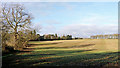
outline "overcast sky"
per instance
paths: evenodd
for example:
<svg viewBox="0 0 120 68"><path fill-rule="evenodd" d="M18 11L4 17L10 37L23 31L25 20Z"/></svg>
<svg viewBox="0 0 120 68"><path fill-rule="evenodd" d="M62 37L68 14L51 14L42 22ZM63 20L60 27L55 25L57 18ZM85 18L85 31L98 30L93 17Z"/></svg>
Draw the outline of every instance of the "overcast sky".
<svg viewBox="0 0 120 68"><path fill-rule="evenodd" d="M34 18L32 21L36 29L41 29L37 32L42 35L45 34L54 34L56 33L60 35L64 35L69 34L73 36L74 37L90 37L92 35L107 34L111 34L118 33L118 3L116 2L26 2L22 3L26 8L27 12L33 13L32 14Z"/></svg>

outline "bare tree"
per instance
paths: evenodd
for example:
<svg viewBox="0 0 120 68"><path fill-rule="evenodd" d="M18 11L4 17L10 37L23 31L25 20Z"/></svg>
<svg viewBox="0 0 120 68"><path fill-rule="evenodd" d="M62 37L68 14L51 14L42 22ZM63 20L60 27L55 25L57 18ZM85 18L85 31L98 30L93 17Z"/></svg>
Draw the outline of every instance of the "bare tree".
<svg viewBox="0 0 120 68"><path fill-rule="evenodd" d="M25 28L27 24L30 24L31 23L31 19L32 19L31 15L27 13L22 5L18 4L9 4L5 5L5 3L2 7L1 15L3 20L3 23L7 24L9 26L13 29L14 33L15 42L14 46L16 50L17 46L18 48L17 44L17 40L18 28Z"/></svg>

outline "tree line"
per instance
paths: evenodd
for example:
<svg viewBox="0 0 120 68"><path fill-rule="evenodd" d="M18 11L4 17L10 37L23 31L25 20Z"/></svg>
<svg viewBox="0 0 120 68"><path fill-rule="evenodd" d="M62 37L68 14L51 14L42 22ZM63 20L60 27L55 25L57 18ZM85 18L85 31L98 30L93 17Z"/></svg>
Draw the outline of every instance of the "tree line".
<svg viewBox="0 0 120 68"><path fill-rule="evenodd" d="M38 37L39 38L35 40L42 41L55 40L71 40L72 39L72 35L68 35L64 36L66 35L60 36L59 36L56 34L47 34L49 35L45 35Z"/></svg>
<svg viewBox="0 0 120 68"><path fill-rule="evenodd" d="M92 39L118 39L118 38L120 35L120 34L110 34L108 35L97 35L89 37Z"/></svg>

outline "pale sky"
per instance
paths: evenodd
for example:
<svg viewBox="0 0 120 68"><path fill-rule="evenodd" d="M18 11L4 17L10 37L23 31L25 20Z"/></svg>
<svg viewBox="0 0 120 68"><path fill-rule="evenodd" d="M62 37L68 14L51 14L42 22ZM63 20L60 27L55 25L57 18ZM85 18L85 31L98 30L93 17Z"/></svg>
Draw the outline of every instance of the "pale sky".
<svg viewBox="0 0 120 68"><path fill-rule="evenodd" d="M32 23L35 27L37 29L41 29L37 32L42 35L45 34L53 34L57 33L59 35L63 35L69 34L73 36L74 37L90 37L92 35L107 34L111 34L118 33L118 2L23 2L20 4L24 4L25 8L26 8L27 12L29 12L33 15L34 19L31 21L34 23Z"/></svg>
<svg viewBox="0 0 120 68"><path fill-rule="evenodd" d="M118 2L120 0L1 0L1 2Z"/></svg>

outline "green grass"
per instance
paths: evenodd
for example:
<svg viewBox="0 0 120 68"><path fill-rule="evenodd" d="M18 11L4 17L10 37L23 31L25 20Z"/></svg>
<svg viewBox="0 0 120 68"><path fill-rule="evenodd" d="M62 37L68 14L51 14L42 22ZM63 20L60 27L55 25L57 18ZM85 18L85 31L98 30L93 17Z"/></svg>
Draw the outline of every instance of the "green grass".
<svg viewBox="0 0 120 68"><path fill-rule="evenodd" d="M92 40L84 39L82 40L68 40L50 41L42 41L44 42L39 41L35 41L29 42L29 47L22 52L19 52L11 55L3 56L3 64L6 64L2 66L10 66L12 68L16 68L20 67L20 68L24 66L25 67L31 67L48 66L104 66L118 66L118 40L116 39L108 39Z"/></svg>

